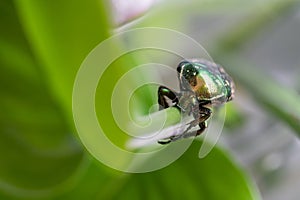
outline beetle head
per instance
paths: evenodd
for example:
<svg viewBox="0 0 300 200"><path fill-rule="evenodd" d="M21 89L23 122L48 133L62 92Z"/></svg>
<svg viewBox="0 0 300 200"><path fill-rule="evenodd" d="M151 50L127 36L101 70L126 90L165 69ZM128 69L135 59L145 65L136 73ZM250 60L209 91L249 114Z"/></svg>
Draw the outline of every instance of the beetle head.
<svg viewBox="0 0 300 200"><path fill-rule="evenodd" d="M181 61L183 62L180 62L177 68L178 76L179 80L181 84L182 89L186 90L190 90L190 86L194 86L197 84L196 77L198 74L197 66L193 65L191 62L185 61Z"/></svg>

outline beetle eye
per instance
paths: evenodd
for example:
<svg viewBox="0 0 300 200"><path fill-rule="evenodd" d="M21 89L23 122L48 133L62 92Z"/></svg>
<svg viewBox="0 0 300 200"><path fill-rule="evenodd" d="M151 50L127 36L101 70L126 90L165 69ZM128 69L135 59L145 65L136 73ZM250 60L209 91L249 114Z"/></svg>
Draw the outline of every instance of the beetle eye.
<svg viewBox="0 0 300 200"><path fill-rule="evenodd" d="M182 72L182 67L189 62L185 61L181 61L183 62L180 62L177 68L177 72L180 73Z"/></svg>
<svg viewBox="0 0 300 200"><path fill-rule="evenodd" d="M182 67L180 64L177 68L177 72L180 73L181 73Z"/></svg>

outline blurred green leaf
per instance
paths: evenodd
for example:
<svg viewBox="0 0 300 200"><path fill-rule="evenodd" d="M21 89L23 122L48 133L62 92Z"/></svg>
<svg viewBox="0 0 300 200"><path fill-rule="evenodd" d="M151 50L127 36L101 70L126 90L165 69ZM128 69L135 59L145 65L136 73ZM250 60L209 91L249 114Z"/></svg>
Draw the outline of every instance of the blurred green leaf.
<svg viewBox="0 0 300 200"><path fill-rule="evenodd" d="M49 193L57 193L59 189L56 187L59 185L66 189L72 185L75 178L74 173L77 173L84 157L82 150L67 127L60 108L53 99L43 79L43 76L27 42L17 17L14 6L11 1L1 1L1 27L6 27L1 31L0 66L1 64L0 73L0 140L0 190L3 195L27 198L35 196L42 196Z"/></svg>
<svg viewBox="0 0 300 200"><path fill-rule="evenodd" d="M72 91L76 73L85 57L98 43L107 38L109 29L106 16L106 12L102 1L88 0L83 2L79 0L71 0L57 1L45 0L41 1L33 0L15 0L22 23L35 55L38 57L38 61L42 64L47 79L54 95L68 115L68 118L71 119Z"/></svg>
<svg viewBox="0 0 300 200"><path fill-rule="evenodd" d="M83 183L79 185L67 194L60 197L59 199L80 199L86 195L91 199L184 199L204 199L217 200L222 199L227 200L237 199L241 200L260 199L256 189L240 169L236 167L234 163L223 150L215 148L208 156L201 160L197 156L201 142L195 141L193 144L183 156L171 165L158 171L141 174L123 174L113 177L108 181L107 177L101 177L97 175L97 164L95 163L91 166L90 171L85 177ZM102 184L106 180L106 184ZM152 162L150 160L146 162Z"/></svg>

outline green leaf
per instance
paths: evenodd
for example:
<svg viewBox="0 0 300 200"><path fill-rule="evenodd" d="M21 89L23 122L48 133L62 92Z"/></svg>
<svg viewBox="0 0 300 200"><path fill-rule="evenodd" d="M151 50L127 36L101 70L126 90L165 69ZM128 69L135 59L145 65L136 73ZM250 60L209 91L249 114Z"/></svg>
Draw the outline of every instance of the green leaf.
<svg viewBox="0 0 300 200"><path fill-rule="evenodd" d="M241 170L236 167L232 159L222 150L215 148L208 156L203 159L197 157L201 142L196 141L187 151L184 155L172 164L165 168L158 171L141 174L127 174L119 173L107 179L97 175L97 163L93 164L89 172L83 180L83 182L67 194L63 195L58 199L79 199L86 195L91 199L184 199L204 199L217 200L222 199L227 200L237 199L241 200L260 199L257 190ZM152 162L150 160L146 162Z"/></svg>
<svg viewBox="0 0 300 200"><path fill-rule="evenodd" d="M16 197L29 198L42 196L51 194L55 194L60 190L62 191L72 186L75 179L83 166L84 155L82 150L68 128L67 123L62 114L61 110L54 100L49 92L34 56L30 53L30 47L27 42L19 22L13 5L11 1L1 1L0 13L4 15L0 20L1 27L7 27L0 33L1 37L0 54L0 91L0 163L0 196L10 196L2 199L9 199Z"/></svg>
<svg viewBox="0 0 300 200"><path fill-rule="evenodd" d="M71 111L72 91L73 85L77 71L86 55L101 41L108 37L108 25L103 4L101 1L89 0L83 2L79 0L72 0L56 1L55 3L51 0L29 0L25 1L21 0L16 0L16 5L28 38L35 54L43 68L53 94L67 114L69 119L71 119Z"/></svg>

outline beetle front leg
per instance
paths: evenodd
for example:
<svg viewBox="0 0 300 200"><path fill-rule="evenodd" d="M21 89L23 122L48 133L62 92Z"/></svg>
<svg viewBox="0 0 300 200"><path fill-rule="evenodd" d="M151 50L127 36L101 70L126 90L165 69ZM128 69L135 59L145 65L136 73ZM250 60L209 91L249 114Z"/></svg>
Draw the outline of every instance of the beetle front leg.
<svg viewBox="0 0 300 200"><path fill-rule="evenodd" d="M169 89L169 88L162 86L160 86L158 90L158 102L160 106L159 110L161 110L169 107L173 105L169 105L169 103L167 101L166 97L172 101L172 104L175 104L175 107L177 105L179 101L176 93Z"/></svg>
<svg viewBox="0 0 300 200"><path fill-rule="evenodd" d="M205 107L199 106L199 127L200 129L196 132L196 136L197 136L204 132L204 131L207 127L207 123L206 120L210 117L212 112L211 109Z"/></svg>

